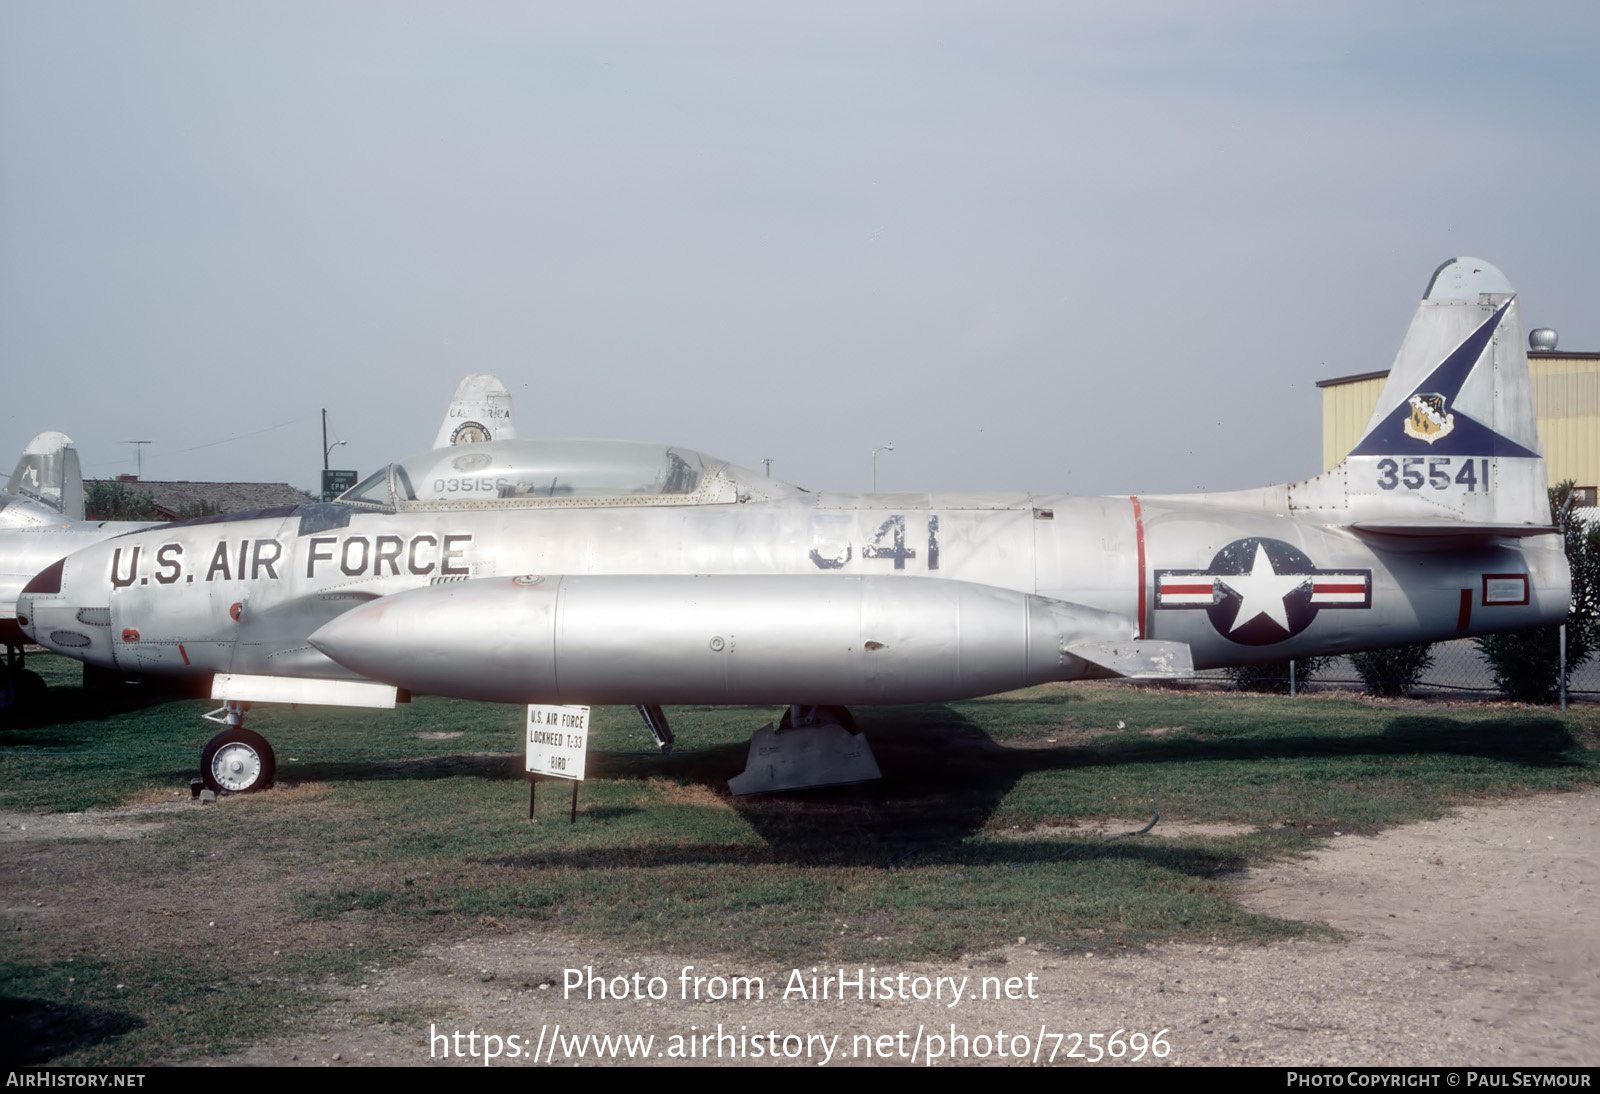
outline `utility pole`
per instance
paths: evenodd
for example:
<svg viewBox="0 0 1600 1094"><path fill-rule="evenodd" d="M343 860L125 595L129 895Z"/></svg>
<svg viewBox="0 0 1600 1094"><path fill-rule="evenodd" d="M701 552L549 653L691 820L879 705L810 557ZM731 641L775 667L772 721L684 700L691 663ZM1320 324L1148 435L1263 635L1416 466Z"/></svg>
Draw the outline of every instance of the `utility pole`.
<svg viewBox="0 0 1600 1094"><path fill-rule="evenodd" d="M329 470L331 448L346 444L346 441L340 440L329 446L327 438L327 412L324 407L321 412L322 416L322 436L324 455L324 471Z"/></svg>
<svg viewBox="0 0 1600 1094"><path fill-rule="evenodd" d="M770 458L763 458L761 461L764 465L766 476L771 477L770 468L775 459L768 457Z"/></svg>
<svg viewBox="0 0 1600 1094"><path fill-rule="evenodd" d="M153 443L148 440L130 440L122 443L128 443L136 446L137 457L136 462L137 470L136 477L142 481L142 454L143 446Z"/></svg>

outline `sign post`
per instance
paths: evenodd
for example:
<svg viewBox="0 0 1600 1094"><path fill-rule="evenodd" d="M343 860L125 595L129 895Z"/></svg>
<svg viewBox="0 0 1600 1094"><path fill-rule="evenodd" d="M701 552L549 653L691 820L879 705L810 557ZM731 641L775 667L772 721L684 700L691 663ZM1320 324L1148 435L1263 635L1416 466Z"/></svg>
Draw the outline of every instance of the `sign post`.
<svg viewBox="0 0 1600 1094"><path fill-rule="evenodd" d="M571 823L575 823L578 785L584 779L590 711L588 706L530 705L528 706L526 743L526 770L530 776L530 796L529 819L533 821L537 779L541 775L573 780Z"/></svg>

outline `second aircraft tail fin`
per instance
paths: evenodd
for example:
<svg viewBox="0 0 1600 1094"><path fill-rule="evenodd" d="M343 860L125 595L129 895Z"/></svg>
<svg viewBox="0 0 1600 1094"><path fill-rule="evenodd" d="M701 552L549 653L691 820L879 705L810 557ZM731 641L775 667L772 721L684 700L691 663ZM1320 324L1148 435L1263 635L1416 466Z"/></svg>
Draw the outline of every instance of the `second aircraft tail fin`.
<svg viewBox="0 0 1600 1094"><path fill-rule="evenodd" d="M515 435L511 396L502 381L490 374L476 373L463 378L456 390L433 446L438 448L496 440L514 439Z"/></svg>
<svg viewBox="0 0 1600 1094"><path fill-rule="evenodd" d="M82 521L85 515L83 481L78 453L71 439L63 433L50 431L38 434L26 446L5 488L6 493L47 506L73 521Z"/></svg>

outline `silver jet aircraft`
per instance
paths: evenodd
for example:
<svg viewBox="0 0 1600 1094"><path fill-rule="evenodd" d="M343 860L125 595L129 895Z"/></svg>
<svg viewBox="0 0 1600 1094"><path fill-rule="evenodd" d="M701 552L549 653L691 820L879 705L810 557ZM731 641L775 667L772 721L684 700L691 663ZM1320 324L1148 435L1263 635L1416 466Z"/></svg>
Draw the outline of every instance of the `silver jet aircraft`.
<svg viewBox="0 0 1600 1094"><path fill-rule="evenodd" d="M38 433L26 446L0 498L0 644L5 650L5 664L0 670L0 708L37 703L46 691L43 680L25 666L23 647L25 637L17 622L16 599L28 581L45 567L86 546L132 530L150 527L152 522L87 521L79 456L71 439L61 432Z"/></svg>
<svg viewBox="0 0 1600 1094"><path fill-rule="evenodd" d="M1079 677L1181 677L1199 669L1335 653L1560 623L1568 610L1569 577L1560 537L1553 535L1517 301L1506 278L1490 264L1464 257L1441 265L1429 283L1365 434L1342 465L1307 481L1255 490L1186 496L1115 496L811 493L684 448L619 442L510 440L427 452L391 465L332 503L198 521L124 536L74 555L29 583L18 608L38 642L74 657L152 672L216 674L214 695L231 703L231 725L206 748L203 773L213 786L244 791L271 782L271 747L240 724L246 701L393 703L396 689L508 703L635 704L652 711L657 739L669 740L659 704L788 704L784 726L758 732L738 793L871 777L877 771L863 742L849 733L848 705L947 701Z"/></svg>

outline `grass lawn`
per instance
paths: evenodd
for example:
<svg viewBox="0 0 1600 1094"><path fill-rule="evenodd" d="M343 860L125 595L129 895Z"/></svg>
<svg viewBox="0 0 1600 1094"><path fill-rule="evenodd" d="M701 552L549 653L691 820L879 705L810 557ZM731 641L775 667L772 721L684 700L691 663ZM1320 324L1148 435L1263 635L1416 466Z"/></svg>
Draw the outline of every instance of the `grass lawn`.
<svg viewBox="0 0 1600 1094"><path fill-rule="evenodd" d="M1593 785L1600 772L1600 709L1519 709L1498 703L1381 703L1354 697L1263 697L1108 685L1052 686L959 704L855 710L886 775L873 785L735 799L725 781L742 769L750 731L779 715L774 709L669 708L680 751L659 757L633 709L596 708L577 824L567 823L567 784L541 783L538 823L527 821L528 785L521 771L522 709L426 698L388 712L262 706L249 717L278 753L278 787L203 807L187 803L200 749L216 727L198 717L213 704L196 700L105 700L78 689L76 664L42 656L29 660L52 683L53 705L41 715L0 722L0 811L15 815L123 809L116 823L152 822L138 839L86 838L0 844L9 902L0 965L6 1036L27 1038L56 1063L164 1060L218 1048L243 1027L265 1032L300 1021L316 1002L306 985L358 977L368 961L394 962L443 937L531 924L627 949L888 964L977 953L1022 935L1041 947L1106 949L1178 938L1247 943L1319 930L1247 912L1229 898L1229 879L1251 866L1305 853L1332 832L1366 832L1437 815L1460 802ZM222 963L205 924L240 921ZM1162 818L1148 834L1108 841L1100 837L1142 827L1155 812Z"/></svg>

